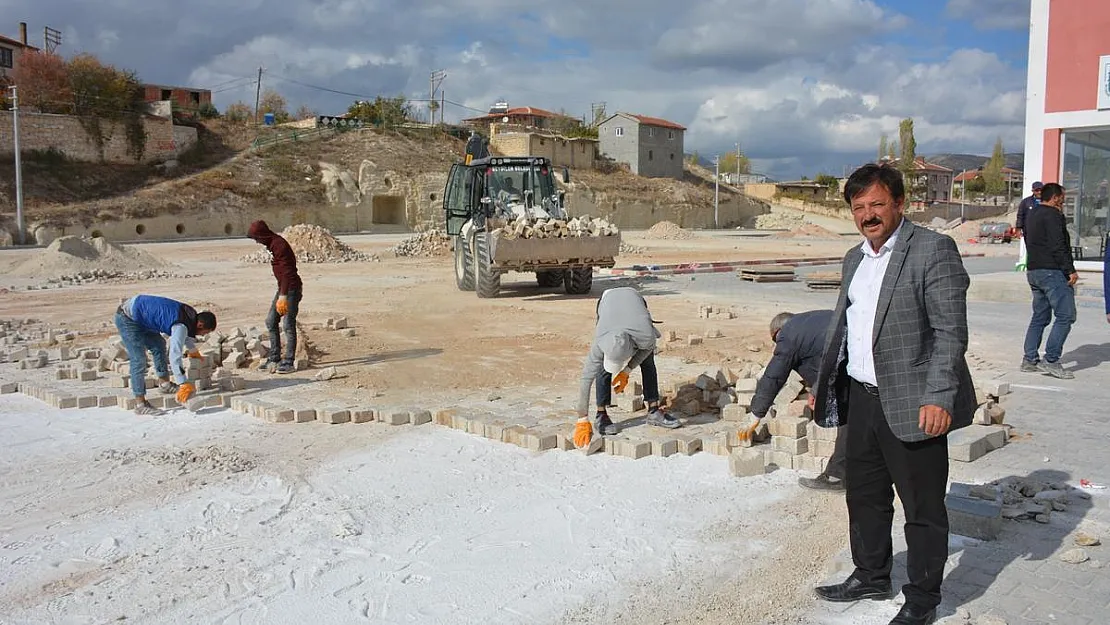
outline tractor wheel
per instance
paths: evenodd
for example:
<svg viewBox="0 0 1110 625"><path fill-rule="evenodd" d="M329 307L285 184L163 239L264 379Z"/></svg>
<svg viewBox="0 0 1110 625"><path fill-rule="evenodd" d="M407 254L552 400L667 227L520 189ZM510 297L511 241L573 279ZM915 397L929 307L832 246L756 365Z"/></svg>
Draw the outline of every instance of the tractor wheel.
<svg viewBox="0 0 1110 625"><path fill-rule="evenodd" d="M499 294L501 279L501 273L492 267L491 252L489 242L489 234L485 232L479 232L475 234L474 245L474 275L475 289L479 298L495 298Z"/></svg>
<svg viewBox="0 0 1110 625"><path fill-rule="evenodd" d="M537 283L540 288L556 288L562 285L564 281L564 276L566 272L563 270L545 270L536 272Z"/></svg>
<svg viewBox="0 0 1110 625"><path fill-rule="evenodd" d="M456 236L454 242L455 273L457 288L462 291L475 291L473 267L473 260L469 245L463 236Z"/></svg>
<svg viewBox="0 0 1110 625"><path fill-rule="evenodd" d="M564 286L567 294L576 295L588 294L592 288L592 284L593 270L591 266L584 268L578 268L569 270L564 273Z"/></svg>

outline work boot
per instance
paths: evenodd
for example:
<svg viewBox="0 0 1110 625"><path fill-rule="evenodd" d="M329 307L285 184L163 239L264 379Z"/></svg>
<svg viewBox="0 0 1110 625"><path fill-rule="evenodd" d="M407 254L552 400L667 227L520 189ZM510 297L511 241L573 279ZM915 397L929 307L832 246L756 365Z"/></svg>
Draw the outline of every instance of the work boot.
<svg viewBox="0 0 1110 625"><path fill-rule="evenodd" d="M293 363L289 361L284 361L277 365L275 372L279 374L288 374L297 371Z"/></svg>
<svg viewBox="0 0 1110 625"><path fill-rule="evenodd" d="M598 411L594 419L594 431L600 435L616 435L619 431L618 427L613 423L606 412Z"/></svg>
<svg viewBox="0 0 1110 625"><path fill-rule="evenodd" d="M149 402L144 400L137 404L134 413L141 416L159 416L165 413L150 404Z"/></svg>
<svg viewBox="0 0 1110 625"><path fill-rule="evenodd" d="M169 395L172 394L176 394L179 388L178 385L171 381L162 382L159 386L159 391L163 394Z"/></svg>
<svg viewBox="0 0 1110 625"><path fill-rule="evenodd" d="M815 478L800 477L797 482L803 487L814 490L833 491L845 491L844 480L829 476L828 474L823 473Z"/></svg>
<svg viewBox="0 0 1110 625"><path fill-rule="evenodd" d="M1074 375L1071 371L1065 370L1058 361L1051 363L1042 360L1039 365L1040 371L1046 374L1059 379L1073 379Z"/></svg>
<svg viewBox="0 0 1110 625"><path fill-rule="evenodd" d="M1040 361L1030 361L1023 358L1020 368L1020 372L1028 372L1033 373L1043 371L1040 367Z"/></svg>
<svg viewBox="0 0 1110 625"><path fill-rule="evenodd" d="M258 370L264 372L269 372L272 366L276 366L278 362L273 361L268 358L264 358L259 362Z"/></svg>
<svg viewBox="0 0 1110 625"><path fill-rule="evenodd" d="M662 409L657 407L649 412L646 418L648 424L669 429L674 429L682 426L681 421L664 412Z"/></svg>

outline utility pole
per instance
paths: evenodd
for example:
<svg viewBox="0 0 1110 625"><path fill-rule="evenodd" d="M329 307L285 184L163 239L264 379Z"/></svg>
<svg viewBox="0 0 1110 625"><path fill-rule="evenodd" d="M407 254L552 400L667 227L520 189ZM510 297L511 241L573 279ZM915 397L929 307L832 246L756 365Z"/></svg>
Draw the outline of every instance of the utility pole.
<svg viewBox="0 0 1110 625"><path fill-rule="evenodd" d="M18 97L17 86L13 85L9 87L11 92L14 147L15 180L16 200L17 242L24 245L23 202L23 191L22 186L20 137L18 120L19 116Z"/></svg>
<svg viewBox="0 0 1110 625"><path fill-rule="evenodd" d="M262 75L263 71L263 67L260 66L258 70L258 76L256 84L255 118L256 125L260 122L259 116L259 111L260 95Z"/></svg>
<svg viewBox="0 0 1110 625"><path fill-rule="evenodd" d="M447 77L447 72L443 70L431 71L430 78L429 109L430 116L429 121L430 124L435 124L436 93L443 80Z"/></svg>
<svg viewBox="0 0 1110 625"><path fill-rule="evenodd" d="M738 186L740 182L741 168L740 160L741 162L741 145L738 141L735 145L736 145L737 153L737 164L736 171L737 177L735 183Z"/></svg>
<svg viewBox="0 0 1110 625"><path fill-rule="evenodd" d="M714 160L715 168L715 185L714 208L714 220L715 228L719 228L719 196L720 162L719 155L716 155Z"/></svg>

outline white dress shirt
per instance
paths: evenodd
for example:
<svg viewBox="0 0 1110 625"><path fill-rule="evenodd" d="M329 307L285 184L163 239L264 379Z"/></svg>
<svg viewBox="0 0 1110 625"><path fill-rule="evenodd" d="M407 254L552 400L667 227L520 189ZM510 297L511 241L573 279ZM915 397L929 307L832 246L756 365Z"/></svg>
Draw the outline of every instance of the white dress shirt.
<svg viewBox="0 0 1110 625"><path fill-rule="evenodd" d="M904 218L894 233L877 252L873 250L869 241L865 240L861 246L863 256L849 286L848 293L849 305L846 312L847 318L847 353L848 357L847 372L849 376L862 383L878 386L873 353L873 334L878 302L882 284L899 231L904 223Z"/></svg>

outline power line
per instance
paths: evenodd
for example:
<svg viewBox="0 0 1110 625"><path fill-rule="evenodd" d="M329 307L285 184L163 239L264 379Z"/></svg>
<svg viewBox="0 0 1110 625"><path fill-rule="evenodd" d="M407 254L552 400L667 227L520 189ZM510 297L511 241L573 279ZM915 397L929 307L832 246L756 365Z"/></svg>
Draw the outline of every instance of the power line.
<svg viewBox="0 0 1110 625"><path fill-rule="evenodd" d="M379 96L375 96L359 93L344 91L312 84L267 72L268 75L278 80L295 84L300 86L325 92L357 98L361 100L371 100ZM451 100L444 100L441 102L466 110L481 113L486 113L486 110L474 108ZM417 103L427 103L433 101L432 99L412 98L406 98L406 102Z"/></svg>

